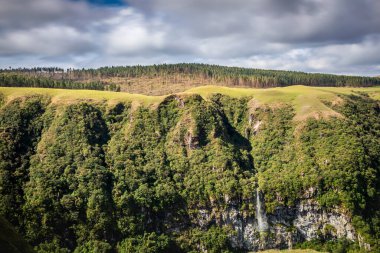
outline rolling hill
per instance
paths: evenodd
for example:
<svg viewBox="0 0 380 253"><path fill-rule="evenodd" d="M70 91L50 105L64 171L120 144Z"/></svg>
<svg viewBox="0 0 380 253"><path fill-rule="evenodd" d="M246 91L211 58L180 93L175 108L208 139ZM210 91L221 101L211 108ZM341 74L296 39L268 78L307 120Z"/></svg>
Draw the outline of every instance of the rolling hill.
<svg viewBox="0 0 380 253"><path fill-rule="evenodd" d="M380 100L380 87L363 88L337 87L310 87L297 85L293 86L278 88L261 89L243 88L234 88L215 86L210 85L208 86L201 86L187 90L177 94L180 95L199 94L206 99L214 94L221 94L236 98L241 98L248 97L252 98L258 103L270 105L283 104L289 104L293 106L296 113L295 120L301 120L310 117L320 118L340 115L325 104L328 103L338 103L340 100L339 95L346 95L364 93L376 100ZM88 90L75 90L53 89L34 88L6 87L0 87L0 91L7 99L11 100L18 97L29 96L35 94L42 95L50 97L53 102L61 102L65 103L83 101L107 101L111 103L124 102L132 102L147 106L152 105L156 105L164 100L169 94L161 96L151 96L121 92L115 92Z"/></svg>
<svg viewBox="0 0 380 253"><path fill-rule="evenodd" d="M34 87L78 89L108 90L149 95L164 95L175 93L183 92L189 89L207 85L222 86L236 88L265 88L282 87L296 85L301 85L319 87L371 87L380 85L380 81L378 78L358 76L350 76L290 71L268 70L222 66L202 64L193 64L184 63L180 64L168 64L145 66L126 66L104 67L96 69L69 69L65 70L57 68L44 68L0 70L0 86L17 87Z"/></svg>

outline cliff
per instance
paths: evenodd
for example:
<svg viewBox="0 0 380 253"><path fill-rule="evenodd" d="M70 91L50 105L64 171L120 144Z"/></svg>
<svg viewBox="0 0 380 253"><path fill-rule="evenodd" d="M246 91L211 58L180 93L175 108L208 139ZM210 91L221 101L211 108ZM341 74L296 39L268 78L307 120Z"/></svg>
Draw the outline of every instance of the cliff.
<svg viewBox="0 0 380 253"><path fill-rule="evenodd" d="M37 251L122 252L258 251L262 249L308 247L331 251L338 248L376 252L379 248L380 193L379 188L380 156L380 109L378 100L362 92L341 92L328 99L318 99L318 110L314 111L302 106L315 99L306 93L290 99L265 101L262 95L234 97L219 94L199 95L193 91L150 100L152 102L117 99L72 98L58 99L53 94L31 93L17 96L4 92L1 100L0 119L0 212ZM279 95L270 91L274 98Z"/></svg>

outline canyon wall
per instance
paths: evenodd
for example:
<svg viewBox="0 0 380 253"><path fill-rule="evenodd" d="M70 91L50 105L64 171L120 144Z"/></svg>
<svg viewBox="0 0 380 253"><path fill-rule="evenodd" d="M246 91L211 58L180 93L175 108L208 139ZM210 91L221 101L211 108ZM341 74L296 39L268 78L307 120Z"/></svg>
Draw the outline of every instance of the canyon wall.
<svg viewBox="0 0 380 253"><path fill-rule="evenodd" d="M257 251L262 249L298 247L308 241L314 241L323 247L325 243L339 243L343 240L350 246L374 251L378 248L379 206L379 190L380 111L378 102L362 95L341 97L345 102L338 105L327 104L341 116L327 119L308 118L301 122L294 120L295 108L287 104L266 105L257 103L254 98L237 99L217 94L205 99L198 95L170 96L160 103L149 107L132 103L84 100L59 103L46 96L29 96L3 101L0 112L0 214L15 226L20 234L39 251L50 249L64 252L99 249L103 252L131 252L152 247L154 252L225 251Z"/></svg>

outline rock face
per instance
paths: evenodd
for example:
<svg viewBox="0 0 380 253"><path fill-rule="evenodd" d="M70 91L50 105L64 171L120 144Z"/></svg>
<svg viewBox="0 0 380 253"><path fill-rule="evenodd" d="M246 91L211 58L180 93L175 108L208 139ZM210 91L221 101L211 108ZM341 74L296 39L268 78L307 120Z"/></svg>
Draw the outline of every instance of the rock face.
<svg viewBox="0 0 380 253"><path fill-rule="evenodd" d="M253 251L276 248L292 248L293 245L300 242L321 238L345 238L349 240L356 241L358 237L351 223L348 215L344 214L337 209L326 210L322 208L312 199L304 199L294 207L278 207L273 214L265 214L263 203L261 203L261 194L257 191L256 206L256 215L247 215L243 212L239 210L239 206L233 203L218 216L215 210L204 209L200 210L197 217L193 220L197 226L204 228L211 224L215 223L219 225L232 227L236 234L231 238L233 246L236 248Z"/></svg>

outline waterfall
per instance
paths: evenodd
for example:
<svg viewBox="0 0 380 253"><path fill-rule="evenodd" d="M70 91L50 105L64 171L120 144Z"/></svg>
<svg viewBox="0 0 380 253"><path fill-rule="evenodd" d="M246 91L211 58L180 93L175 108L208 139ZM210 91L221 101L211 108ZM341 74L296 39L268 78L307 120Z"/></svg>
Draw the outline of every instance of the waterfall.
<svg viewBox="0 0 380 253"><path fill-rule="evenodd" d="M268 230L268 223L266 214L264 209L264 203L261 202L261 194L258 188L257 187L256 194L256 213L258 225L258 231L260 232L264 232Z"/></svg>

